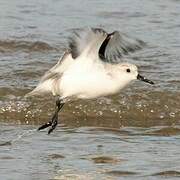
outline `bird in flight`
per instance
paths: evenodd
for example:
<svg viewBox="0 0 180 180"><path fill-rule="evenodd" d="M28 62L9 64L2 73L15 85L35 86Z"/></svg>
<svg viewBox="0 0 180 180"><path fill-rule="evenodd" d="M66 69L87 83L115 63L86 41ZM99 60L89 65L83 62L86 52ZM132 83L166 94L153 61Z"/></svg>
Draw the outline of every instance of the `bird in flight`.
<svg viewBox="0 0 180 180"><path fill-rule="evenodd" d="M138 73L138 69L136 65L124 62L124 56L130 53L140 49L146 44L143 41L131 38L127 35L118 31L108 33L104 30L99 28L90 28L86 29L81 29L74 31L73 36L69 40L69 47L57 64L47 71L41 79L39 84L34 90L27 94L28 96L39 95L44 95L47 93L51 93L57 97L55 112L51 120L37 129L40 130L50 127L47 134L50 134L56 127L58 123L58 114L65 103L79 99L92 99L117 93L133 80L139 79L150 84L154 84L152 81L145 78Z"/></svg>

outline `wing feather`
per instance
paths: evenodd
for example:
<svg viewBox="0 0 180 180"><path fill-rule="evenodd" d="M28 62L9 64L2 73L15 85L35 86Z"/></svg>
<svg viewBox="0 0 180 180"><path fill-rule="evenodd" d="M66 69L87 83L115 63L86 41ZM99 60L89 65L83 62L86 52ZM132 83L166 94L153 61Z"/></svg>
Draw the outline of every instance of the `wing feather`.
<svg viewBox="0 0 180 180"><path fill-rule="evenodd" d="M120 63L122 60L124 55L128 55L128 54L141 49L145 46L144 42L138 39L132 38L125 34L118 31L114 31L114 32L109 34L105 31L103 29L97 28L92 28L88 29L79 29L74 32L74 36L69 39L69 48L72 55L74 59L81 55L81 54L86 53L86 55L93 55L93 57L99 57L99 59L105 62L112 63Z"/></svg>
<svg viewBox="0 0 180 180"><path fill-rule="evenodd" d="M106 39L102 42L105 43L105 41L108 41L107 45L101 51L101 49L103 46L103 44L102 45L100 48L99 52L100 57L103 61L113 63L117 63L121 62L123 56L141 49L145 46L145 43L143 41L136 39L131 38L127 35L123 33L116 31L108 35Z"/></svg>
<svg viewBox="0 0 180 180"><path fill-rule="evenodd" d="M105 39L106 39L107 35L107 34L103 29L95 28L89 28L87 29L79 29L74 31L73 36L69 38L69 48L71 52L72 56L74 59L81 55L81 54L85 52L88 55L96 54L98 57L98 52L100 47Z"/></svg>

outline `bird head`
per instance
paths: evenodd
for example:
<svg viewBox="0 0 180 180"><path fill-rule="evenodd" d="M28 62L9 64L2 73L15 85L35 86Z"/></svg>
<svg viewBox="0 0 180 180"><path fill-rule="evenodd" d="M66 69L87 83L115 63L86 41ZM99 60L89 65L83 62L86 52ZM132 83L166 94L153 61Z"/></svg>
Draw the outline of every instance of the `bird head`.
<svg viewBox="0 0 180 180"><path fill-rule="evenodd" d="M121 81L123 77L124 81L131 82L129 81L135 80L137 79L153 85L154 83L154 82L146 78L138 73L138 69L137 66L136 66L132 64L126 63L122 63L124 64L119 64L118 67L119 75L121 79Z"/></svg>

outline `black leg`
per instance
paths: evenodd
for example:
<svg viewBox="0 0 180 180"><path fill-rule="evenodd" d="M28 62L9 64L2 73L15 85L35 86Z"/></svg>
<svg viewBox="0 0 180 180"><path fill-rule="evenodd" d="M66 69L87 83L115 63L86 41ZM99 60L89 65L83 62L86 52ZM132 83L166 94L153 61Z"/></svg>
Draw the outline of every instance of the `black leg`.
<svg viewBox="0 0 180 180"><path fill-rule="evenodd" d="M38 130L41 130L46 128L50 126L51 126L48 132L49 135L56 127L58 123L58 113L63 106L65 104L63 103L58 99L56 102L56 107L55 112L52 118L52 120L38 128Z"/></svg>

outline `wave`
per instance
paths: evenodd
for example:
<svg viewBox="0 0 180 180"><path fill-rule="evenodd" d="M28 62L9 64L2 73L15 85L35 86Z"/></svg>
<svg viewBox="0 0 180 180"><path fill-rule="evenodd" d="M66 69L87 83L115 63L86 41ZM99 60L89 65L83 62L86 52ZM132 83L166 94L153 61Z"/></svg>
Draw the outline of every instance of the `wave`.
<svg viewBox="0 0 180 180"><path fill-rule="evenodd" d="M20 41L16 40L0 40L0 52L3 53L11 52L22 51L29 52L38 51L42 52L40 51L47 51L58 50L54 47L53 47L47 43L42 41L32 41L18 40Z"/></svg>
<svg viewBox="0 0 180 180"><path fill-rule="evenodd" d="M118 128L123 126L126 127L149 127L164 126L171 127L176 125L180 125L179 120L180 113L179 108L180 104L179 98L180 96L178 92L148 92L136 91L136 94L129 95L124 93L118 96L112 97L103 98L95 100L87 101L81 101L70 103L66 105L61 113L63 118L61 120L62 123L67 124L74 127L81 126L105 127ZM53 113L54 109L54 101L51 96L41 98L23 99L23 97L26 93L30 91L26 86L24 89L18 89L12 88L1 88L0 93L0 106L1 104L0 113L0 118L5 122L9 121L16 122L20 120L23 125L27 121L33 124L37 124L40 122L44 122L44 119L50 118ZM179 128L168 128L152 129L145 132L146 135L171 136L179 134L180 133Z"/></svg>
<svg viewBox="0 0 180 180"><path fill-rule="evenodd" d="M153 176L157 176L170 177L180 177L180 172L178 171L171 170L167 171L164 171L153 174L151 175Z"/></svg>

